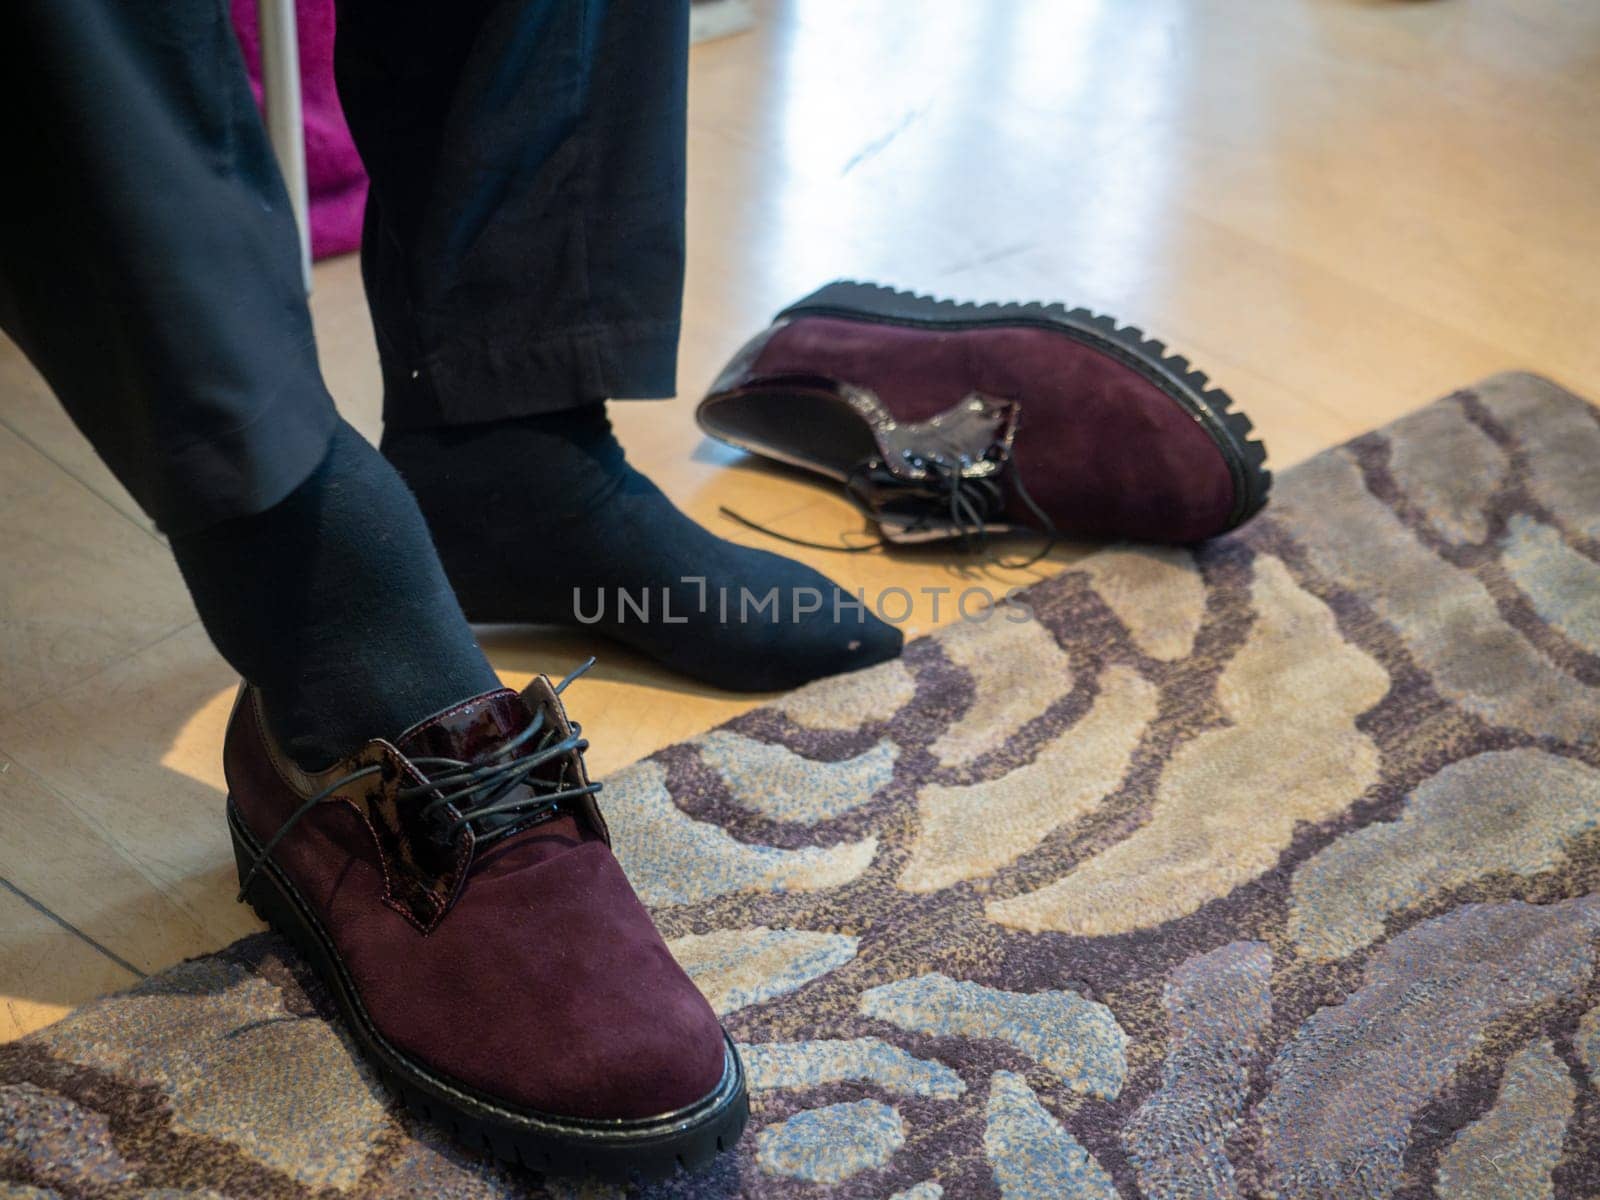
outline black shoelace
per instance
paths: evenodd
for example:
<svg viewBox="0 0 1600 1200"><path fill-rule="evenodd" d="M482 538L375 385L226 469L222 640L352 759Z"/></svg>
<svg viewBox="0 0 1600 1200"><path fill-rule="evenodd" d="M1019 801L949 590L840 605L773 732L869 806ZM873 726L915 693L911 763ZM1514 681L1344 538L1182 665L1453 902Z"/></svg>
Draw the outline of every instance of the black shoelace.
<svg viewBox="0 0 1600 1200"><path fill-rule="evenodd" d="M929 511L901 525L906 534L915 535L937 529L950 529L964 552L985 548L993 531L991 527L1005 506L1005 494L998 476L967 478L957 467L941 459L927 459L922 464L928 471L928 482L922 486L930 495ZM1013 461L1006 460L1003 469L1016 494L1038 522L1038 527L1011 525L1009 530L1039 537L1042 543L1034 553L1019 559L996 558L997 565L1010 570L1024 569L1045 558L1063 538L1059 530L1028 492ZM880 533L870 542L854 545L821 543L788 535L753 521L721 505L720 514L749 528L793 545L836 552L861 553L892 547L896 543ZM872 475L885 469L875 460L868 460L852 468L844 486L852 501L871 519L882 525L871 503Z"/></svg>
<svg viewBox="0 0 1600 1200"><path fill-rule="evenodd" d="M505 816L525 819L507 823L495 833L503 834L535 817L554 812L562 802L598 793L603 785L597 782L567 788L565 769L553 780L535 778L537 770L572 751L582 752L589 746L577 722L569 722L572 733L560 738L555 728L546 728L545 712L539 711L525 729L495 749L468 761L439 756L418 756L407 761L428 773L426 782L399 788L396 796L403 801L432 794L419 813L425 822L435 825L442 840L453 843L463 830L487 819ZM247 886L286 835L321 802L355 781L381 772L382 764L374 764L346 774L304 802L257 853L242 880L237 900L243 901ZM592 657L560 681L553 689L558 695L596 663ZM538 737L534 751L518 758L509 757ZM509 791L525 786L536 794L505 797ZM455 816L445 816L449 807L454 807Z"/></svg>

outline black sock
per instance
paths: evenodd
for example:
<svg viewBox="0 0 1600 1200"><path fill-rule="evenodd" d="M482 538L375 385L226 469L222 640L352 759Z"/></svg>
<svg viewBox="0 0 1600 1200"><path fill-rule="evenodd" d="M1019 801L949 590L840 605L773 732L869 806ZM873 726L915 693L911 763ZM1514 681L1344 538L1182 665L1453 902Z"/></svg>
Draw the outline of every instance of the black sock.
<svg viewBox="0 0 1600 1200"><path fill-rule="evenodd" d="M292 494L268 511L173 539L172 547L206 629L226 660L262 691L268 722L295 760L308 769L324 767L375 737L391 737L453 703L499 686L451 592L414 499L390 465L352 428L342 422L321 465Z"/></svg>
<svg viewBox="0 0 1600 1200"><path fill-rule="evenodd" d="M901 634L858 606L854 597L803 564L717 538L686 517L650 481L629 466L599 403L571 411L467 426L385 431L381 449L412 487L433 532L445 569L470 620L564 625L601 631L688 675L731 690L763 690L793 687L810 679L866 666L898 654Z"/></svg>

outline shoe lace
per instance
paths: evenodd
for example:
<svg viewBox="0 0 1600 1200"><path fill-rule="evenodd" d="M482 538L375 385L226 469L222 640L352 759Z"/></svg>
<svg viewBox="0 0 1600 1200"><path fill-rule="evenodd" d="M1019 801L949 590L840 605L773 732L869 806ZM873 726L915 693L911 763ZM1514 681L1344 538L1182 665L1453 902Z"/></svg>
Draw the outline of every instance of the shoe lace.
<svg viewBox="0 0 1600 1200"><path fill-rule="evenodd" d="M1001 474L978 477L965 476L958 465L940 458L927 458L916 464L926 470L926 478L914 486L917 492L927 493L930 502L924 512L901 526L906 533L914 535L938 528L954 530L960 548L968 553L985 547L1006 501ZM1002 468L1003 476L1038 523L1036 527L1013 524L1009 528L1041 538L1040 548L1024 558L996 558L997 566L1014 570L1026 568L1046 557L1064 537L1027 490L1013 461L1007 459ZM861 553L893 547L894 543L880 532L868 543L853 544L816 542L779 532L721 505L720 514L748 528L793 545L842 553ZM881 522L870 499L887 474L881 460L874 458L858 463L846 476L845 491L853 503L876 522ZM891 477L893 485L908 486Z"/></svg>
<svg viewBox="0 0 1600 1200"><path fill-rule="evenodd" d="M554 812L563 802L598 793L604 786L597 781L574 787L565 786L565 768L554 780L539 778L537 772L545 765L574 751L581 753L589 747L578 723L569 721L571 733L565 736L547 725L546 714L541 709L526 728L497 747L468 761L441 756L419 756L407 760L416 768L429 770L424 782L399 788L396 796L403 801L432 793L419 812L424 821L435 825L444 841L454 843L465 829L488 818L512 815L529 819ZM257 852L242 879L237 899L243 902L248 885L290 831L321 802L352 783L381 772L383 764L377 763L349 772L306 800ZM591 657L552 687L557 695L592 667L596 660ZM532 751L520 757L510 757L537 739ZM509 822L495 834L509 833L518 823ZM507 797L507 793L524 786L530 792ZM453 807L456 815L441 821L448 807Z"/></svg>

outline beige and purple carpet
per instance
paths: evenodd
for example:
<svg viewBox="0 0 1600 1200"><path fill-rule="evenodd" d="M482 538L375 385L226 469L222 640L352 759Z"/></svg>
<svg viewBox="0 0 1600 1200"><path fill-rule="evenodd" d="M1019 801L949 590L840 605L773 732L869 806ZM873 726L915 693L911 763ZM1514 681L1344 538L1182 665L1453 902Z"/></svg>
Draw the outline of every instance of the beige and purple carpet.
<svg viewBox="0 0 1600 1200"><path fill-rule="evenodd" d="M1094 1198L1600 1197L1600 413L1537 377L1504 375L1288 472L1263 518L1198 552L1111 549L1028 592L1025 606L912 643L900 663L814 686L638 764L611 781L605 799L621 857L675 947L742 1044L754 1091L748 1137L707 1174L653 1188L657 1197ZM0 1053L0 1171L22 1196L541 1197L542 1182L499 1169L395 1112L328 1021L326 1000L275 939L261 935L98 1002ZM556 1183L554 1195L610 1194Z"/></svg>

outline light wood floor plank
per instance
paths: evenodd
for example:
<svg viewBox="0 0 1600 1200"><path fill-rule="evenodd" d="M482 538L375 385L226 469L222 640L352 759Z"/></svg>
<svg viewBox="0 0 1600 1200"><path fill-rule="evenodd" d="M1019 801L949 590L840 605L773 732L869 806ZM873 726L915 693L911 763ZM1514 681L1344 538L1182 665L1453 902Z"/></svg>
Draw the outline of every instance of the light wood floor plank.
<svg viewBox="0 0 1600 1200"><path fill-rule="evenodd" d="M8 429L0 427L0 665L0 716L28 705L168 635L194 619L193 609L166 546Z"/></svg>
<svg viewBox="0 0 1600 1200"><path fill-rule="evenodd" d="M101 994L131 986L139 977L68 930L0 881L0 980L0 1041L9 1041L55 1021L78 1005Z"/></svg>
<svg viewBox="0 0 1600 1200"><path fill-rule="evenodd" d="M79 809L70 797L49 787L40 777L0 749L0 828L4 828L4 847L0 851L0 876L133 968L146 973L213 948L218 934L172 900L164 889L165 882L142 857L123 848L125 837L117 811L106 816Z"/></svg>
<svg viewBox="0 0 1600 1200"><path fill-rule="evenodd" d="M95 832L113 858L128 863L194 928L173 933L188 946L217 946L260 927L247 908L232 902L236 883L222 819L224 794L220 755L221 735L236 678L216 655L197 622L161 643L110 667L95 677L0 720L0 742L11 759L40 780L68 807L56 820ZM87 872L75 881L92 893L104 885ZM19 854L21 848L6 838L3 854ZM138 947L132 945L126 957L137 959ZM15 787L0 776L0 787Z"/></svg>

